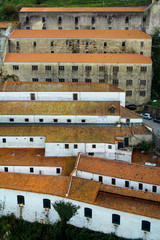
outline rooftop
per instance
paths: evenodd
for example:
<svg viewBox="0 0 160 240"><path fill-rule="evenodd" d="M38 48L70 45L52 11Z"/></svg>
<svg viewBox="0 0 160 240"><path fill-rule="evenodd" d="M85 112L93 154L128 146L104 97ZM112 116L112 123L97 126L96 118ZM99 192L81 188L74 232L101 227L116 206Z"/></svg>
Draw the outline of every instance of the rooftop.
<svg viewBox="0 0 160 240"><path fill-rule="evenodd" d="M77 158L73 157L45 157L45 150L43 149L39 149L31 148L33 149L15 148L14 149L8 148L10 149L4 148L0 148L0 165L3 166L34 166L53 167L62 167L62 176L69 176L71 173L74 167L75 159Z"/></svg>
<svg viewBox="0 0 160 240"><path fill-rule="evenodd" d="M11 34L9 38L11 39L18 38L38 38L43 39L41 38L62 39L68 38L75 39L101 39L152 39L152 37L146 33L139 30L77 30L60 30L62 31L56 30L23 30L15 29Z"/></svg>
<svg viewBox="0 0 160 240"><path fill-rule="evenodd" d="M87 156L88 155L80 155L79 163L78 166L77 170L82 171L93 173L105 176L107 176L134 181L152 184L156 185L160 185L160 168L147 166L143 165L128 163L117 161L99 158Z"/></svg>
<svg viewBox="0 0 160 240"><path fill-rule="evenodd" d="M19 22L15 22L3 21L5 22L0 22L0 28L5 28L5 29L9 27L10 23L11 24L14 26Z"/></svg>
<svg viewBox="0 0 160 240"><path fill-rule="evenodd" d="M116 101L108 101L104 102L100 101L35 101L37 102L31 101L0 101L0 115L96 115L100 116L109 115L115 116L120 115L120 102ZM115 110L115 114L110 114L109 110L112 106L114 103ZM129 114L133 116L134 118L134 114Z"/></svg>
<svg viewBox="0 0 160 240"><path fill-rule="evenodd" d="M132 163L140 164L144 164L143 165L147 162L147 163L156 164L157 167L160 167L160 156L158 156L155 152L151 153L143 153L137 150L138 151L133 151L132 158Z"/></svg>
<svg viewBox="0 0 160 240"><path fill-rule="evenodd" d="M148 7L67 7L69 8L65 7L24 7L19 11L22 12L141 12L143 13L146 9Z"/></svg>
<svg viewBox="0 0 160 240"><path fill-rule="evenodd" d="M135 112L128 109L122 106L120 106L120 112L121 118L135 118L133 119L138 118L142 119L141 118L140 115Z"/></svg>
<svg viewBox="0 0 160 240"><path fill-rule="evenodd" d="M77 53L29 53L7 53L4 60L5 63L10 63L8 62L15 63L41 63L39 62L48 63L99 63L111 63L118 64L122 63L147 64L152 64L152 62L151 58L145 56L140 54L99 54L95 53L91 54Z"/></svg>
<svg viewBox="0 0 160 240"><path fill-rule="evenodd" d="M51 82L53 83L45 82L35 82L37 83L31 82L7 82L7 80L4 84L0 85L0 92L125 92L119 88L108 83L88 83L90 84L84 83L57 83Z"/></svg>

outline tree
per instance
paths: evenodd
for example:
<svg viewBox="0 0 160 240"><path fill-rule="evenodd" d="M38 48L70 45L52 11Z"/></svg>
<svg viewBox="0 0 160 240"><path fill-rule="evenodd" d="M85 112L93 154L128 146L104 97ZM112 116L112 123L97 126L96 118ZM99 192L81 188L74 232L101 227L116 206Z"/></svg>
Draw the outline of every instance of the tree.
<svg viewBox="0 0 160 240"><path fill-rule="evenodd" d="M141 150L145 152L145 153L149 151L153 146L154 148L154 143L152 142L148 142L144 140L140 143L140 146Z"/></svg>
<svg viewBox="0 0 160 240"><path fill-rule="evenodd" d="M54 208L57 212L61 220L60 221L57 227L58 227L59 231L57 231L57 239L62 240L67 239L66 234L66 227L67 223L72 217L76 215L78 210L81 207L77 206L76 206L69 202L65 202L62 200L63 201L58 201L53 204L52 204Z"/></svg>
<svg viewBox="0 0 160 240"><path fill-rule="evenodd" d="M16 14L17 12L15 6L12 4L7 4L3 6L2 11L5 15Z"/></svg>

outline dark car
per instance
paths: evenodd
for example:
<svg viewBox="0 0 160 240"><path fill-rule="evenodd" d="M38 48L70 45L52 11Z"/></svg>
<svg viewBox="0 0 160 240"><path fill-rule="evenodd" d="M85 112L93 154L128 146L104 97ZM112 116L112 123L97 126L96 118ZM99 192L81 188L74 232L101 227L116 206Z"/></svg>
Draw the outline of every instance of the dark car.
<svg viewBox="0 0 160 240"><path fill-rule="evenodd" d="M156 117L158 118L153 119L154 122L160 123L160 117Z"/></svg>
<svg viewBox="0 0 160 240"><path fill-rule="evenodd" d="M130 110L136 110L137 109L136 105L132 104L130 104L125 107L128 108Z"/></svg>

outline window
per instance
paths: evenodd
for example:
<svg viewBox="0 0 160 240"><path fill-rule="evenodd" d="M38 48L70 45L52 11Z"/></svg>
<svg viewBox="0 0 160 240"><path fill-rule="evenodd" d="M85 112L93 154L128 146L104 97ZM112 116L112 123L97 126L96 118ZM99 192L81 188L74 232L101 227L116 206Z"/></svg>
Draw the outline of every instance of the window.
<svg viewBox="0 0 160 240"><path fill-rule="evenodd" d="M114 81L113 79L113 84L114 86L118 86L119 84L119 80L115 79Z"/></svg>
<svg viewBox="0 0 160 240"><path fill-rule="evenodd" d="M59 30L62 30L62 27L58 27Z"/></svg>
<svg viewBox="0 0 160 240"><path fill-rule="evenodd" d="M65 79L61 78L60 77L59 82L65 82Z"/></svg>
<svg viewBox="0 0 160 240"><path fill-rule="evenodd" d="M10 118L9 120L10 122L14 122L14 118Z"/></svg>
<svg viewBox="0 0 160 240"><path fill-rule="evenodd" d="M38 66L36 65L32 65L32 70L38 70Z"/></svg>
<svg viewBox="0 0 160 240"><path fill-rule="evenodd" d="M36 94L32 93L30 95L31 100L35 100L35 95Z"/></svg>
<svg viewBox="0 0 160 240"><path fill-rule="evenodd" d="M53 119L53 122L56 123L58 122L58 119Z"/></svg>
<svg viewBox="0 0 160 240"><path fill-rule="evenodd" d="M4 172L8 172L8 167L4 167Z"/></svg>
<svg viewBox="0 0 160 240"><path fill-rule="evenodd" d="M113 66L113 72L118 72L119 71L119 67L117 66Z"/></svg>
<svg viewBox="0 0 160 240"><path fill-rule="evenodd" d="M93 25L95 23L96 19L95 17L92 17L91 22Z"/></svg>
<svg viewBox="0 0 160 240"><path fill-rule="evenodd" d="M146 95L146 91L140 91L140 96L145 97Z"/></svg>
<svg viewBox="0 0 160 240"><path fill-rule="evenodd" d="M39 122L43 122L43 119L39 119Z"/></svg>
<svg viewBox="0 0 160 240"><path fill-rule="evenodd" d="M34 40L33 45L35 48L36 46L36 42Z"/></svg>
<svg viewBox="0 0 160 240"><path fill-rule="evenodd" d="M30 138L30 142L33 142L33 138Z"/></svg>
<svg viewBox="0 0 160 240"><path fill-rule="evenodd" d="M128 66L127 68L127 72L132 72L133 71L133 67L132 66Z"/></svg>
<svg viewBox="0 0 160 240"><path fill-rule="evenodd" d="M19 70L19 65L13 65L13 70Z"/></svg>
<svg viewBox="0 0 160 240"><path fill-rule="evenodd" d="M143 220L142 223L142 227L140 228L144 231L146 231L150 232L150 222L148 221Z"/></svg>
<svg viewBox="0 0 160 240"><path fill-rule="evenodd" d="M95 30L95 27L90 28L93 30Z"/></svg>
<svg viewBox="0 0 160 240"><path fill-rule="evenodd" d="M43 26L42 29L45 30L46 28L47 27Z"/></svg>
<svg viewBox="0 0 160 240"><path fill-rule="evenodd" d="M99 83L105 83L105 79L99 79Z"/></svg>
<svg viewBox="0 0 160 240"><path fill-rule="evenodd" d="M45 66L45 70L50 71L51 71L51 66Z"/></svg>
<svg viewBox="0 0 160 240"><path fill-rule="evenodd" d="M78 145L76 144L74 144L74 149L77 149L78 147Z"/></svg>
<svg viewBox="0 0 160 240"><path fill-rule="evenodd" d="M109 27L109 30L113 29L111 28L113 27Z"/></svg>
<svg viewBox="0 0 160 240"><path fill-rule="evenodd" d="M26 16L26 22L29 22L29 18L30 17Z"/></svg>
<svg viewBox="0 0 160 240"><path fill-rule="evenodd" d="M25 122L29 122L29 119L27 118L25 118Z"/></svg>
<svg viewBox="0 0 160 240"><path fill-rule="evenodd" d="M69 45L70 46L72 46L72 42L70 40Z"/></svg>
<svg viewBox="0 0 160 240"><path fill-rule="evenodd" d="M141 67L141 72L146 72L147 71L147 67Z"/></svg>
<svg viewBox="0 0 160 240"><path fill-rule="evenodd" d="M88 208L84 208L84 216L88 218L92 218L92 209Z"/></svg>
<svg viewBox="0 0 160 240"><path fill-rule="evenodd" d="M54 46L54 41L52 41L50 45L52 46L50 47Z"/></svg>
<svg viewBox="0 0 160 240"><path fill-rule="evenodd" d="M112 145L108 145L108 149L112 149Z"/></svg>
<svg viewBox="0 0 160 240"><path fill-rule="evenodd" d="M19 47L19 41L17 41L16 44L17 47Z"/></svg>
<svg viewBox="0 0 160 240"><path fill-rule="evenodd" d="M126 80L126 86L132 86L132 80Z"/></svg>
<svg viewBox="0 0 160 240"><path fill-rule="evenodd" d="M80 28L79 27L75 27L76 30Z"/></svg>
<svg viewBox="0 0 160 240"><path fill-rule="evenodd" d="M105 66L99 66L99 71L105 71Z"/></svg>
<svg viewBox="0 0 160 240"><path fill-rule="evenodd" d="M113 107L112 106L109 110L110 114L115 114L115 108Z"/></svg>
<svg viewBox="0 0 160 240"><path fill-rule="evenodd" d="M144 46L144 42L141 42L140 45L142 48Z"/></svg>
<svg viewBox="0 0 160 240"><path fill-rule="evenodd" d="M31 29L29 28L31 27L26 27L27 30Z"/></svg>
<svg viewBox="0 0 160 240"><path fill-rule="evenodd" d="M67 123L71 123L71 119L67 119Z"/></svg>
<svg viewBox="0 0 160 240"><path fill-rule="evenodd" d="M99 176L99 182L103 182L103 177L101 176Z"/></svg>
<svg viewBox="0 0 160 240"><path fill-rule="evenodd" d="M86 121L87 120L83 119L82 118L81 123L85 123Z"/></svg>
<svg viewBox="0 0 160 240"><path fill-rule="evenodd" d="M75 17L75 24L78 24L79 18L77 17Z"/></svg>
<svg viewBox="0 0 160 240"><path fill-rule="evenodd" d="M2 142L5 143L6 143L6 138L2 138Z"/></svg>
<svg viewBox="0 0 160 240"><path fill-rule="evenodd" d="M69 144L65 144L65 149L69 149Z"/></svg>
<svg viewBox="0 0 160 240"><path fill-rule="evenodd" d="M125 42L122 42L122 46L125 47Z"/></svg>
<svg viewBox="0 0 160 240"><path fill-rule="evenodd" d="M126 91L126 97L132 96L132 91Z"/></svg>
<svg viewBox="0 0 160 240"><path fill-rule="evenodd" d="M146 80L140 80L140 86L146 86Z"/></svg>
<svg viewBox="0 0 160 240"><path fill-rule="evenodd" d="M34 168L32 166L30 169L30 173L34 173Z"/></svg>
<svg viewBox="0 0 160 240"><path fill-rule="evenodd" d="M50 78L46 78L46 82L52 82L52 79Z"/></svg>
<svg viewBox="0 0 160 240"><path fill-rule="evenodd" d="M78 66L72 66L72 71L78 71Z"/></svg>
<svg viewBox="0 0 160 240"><path fill-rule="evenodd" d="M157 191L157 186L152 186L152 192L156 193Z"/></svg>
<svg viewBox="0 0 160 240"><path fill-rule="evenodd" d="M125 21L125 23L129 23L129 18L130 17L126 16Z"/></svg>
<svg viewBox="0 0 160 240"><path fill-rule="evenodd" d="M43 199L43 208L47 209L46 210L51 208L51 201L48 199Z"/></svg>
<svg viewBox="0 0 160 240"><path fill-rule="evenodd" d="M112 178L112 185L115 185L116 183L116 179Z"/></svg>
<svg viewBox="0 0 160 240"><path fill-rule="evenodd" d="M72 79L72 82L78 82L78 79Z"/></svg>
<svg viewBox="0 0 160 240"><path fill-rule="evenodd" d="M32 78L33 83L34 82L38 82L38 78Z"/></svg>
<svg viewBox="0 0 160 240"><path fill-rule="evenodd" d="M139 183L139 190L143 190L143 184L141 183Z"/></svg>
<svg viewBox="0 0 160 240"><path fill-rule="evenodd" d="M130 119L126 119L126 123L130 123Z"/></svg>
<svg viewBox="0 0 160 240"><path fill-rule="evenodd" d="M88 41L86 41L86 48L89 44Z"/></svg>
<svg viewBox="0 0 160 240"><path fill-rule="evenodd" d="M96 148L96 145L94 144L93 143L92 148Z"/></svg>
<svg viewBox="0 0 160 240"><path fill-rule="evenodd" d="M78 95L79 94L75 93L73 95L73 100L78 100Z"/></svg>
<svg viewBox="0 0 160 240"><path fill-rule="evenodd" d="M125 30L129 30L129 27L125 27Z"/></svg>
<svg viewBox="0 0 160 240"><path fill-rule="evenodd" d="M21 206L25 205L25 203L24 196L20 195L17 195L17 204L19 204Z"/></svg>
<svg viewBox="0 0 160 240"><path fill-rule="evenodd" d="M45 22L45 17L42 17L42 22Z"/></svg>
<svg viewBox="0 0 160 240"><path fill-rule="evenodd" d="M108 21L109 24L112 23L112 18L113 17L109 16Z"/></svg>
<svg viewBox="0 0 160 240"><path fill-rule="evenodd" d="M85 71L91 71L92 67L91 69L91 66L86 66L85 69Z"/></svg>
<svg viewBox="0 0 160 240"><path fill-rule="evenodd" d="M129 181L125 181L125 187L129 188Z"/></svg>
<svg viewBox="0 0 160 240"><path fill-rule="evenodd" d="M59 71L64 71L65 69L65 67L63 66L59 66Z"/></svg>
<svg viewBox="0 0 160 240"><path fill-rule="evenodd" d="M56 168L56 173L59 174L61 173L60 168Z"/></svg>
<svg viewBox="0 0 160 240"><path fill-rule="evenodd" d="M141 50L140 54L143 55L143 52Z"/></svg>
<svg viewBox="0 0 160 240"><path fill-rule="evenodd" d="M107 42L104 42L104 47L108 46L107 45Z"/></svg>
<svg viewBox="0 0 160 240"><path fill-rule="evenodd" d="M62 17L60 15L58 18L58 23L61 24L62 22Z"/></svg>
<svg viewBox="0 0 160 240"><path fill-rule="evenodd" d="M117 224L120 225L120 215L116 214L112 214L112 222L113 224Z"/></svg>
<svg viewBox="0 0 160 240"><path fill-rule="evenodd" d="M89 152L88 155L90 156L94 156L94 153L93 152Z"/></svg>
<svg viewBox="0 0 160 240"><path fill-rule="evenodd" d="M90 83L92 82L91 79L85 79L85 82Z"/></svg>

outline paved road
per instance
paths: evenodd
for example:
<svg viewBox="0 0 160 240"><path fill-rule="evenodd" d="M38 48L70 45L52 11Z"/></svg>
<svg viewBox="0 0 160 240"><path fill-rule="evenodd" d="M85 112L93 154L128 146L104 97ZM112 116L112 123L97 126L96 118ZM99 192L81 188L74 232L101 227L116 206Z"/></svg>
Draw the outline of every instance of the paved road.
<svg viewBox="0 0 160 240"><path fill-rule="evenodd" d="M152 120L149 120L143 119L143 122L152 127L153 129L154 127L154 131L158 133L158 130L160 135L160 123L157 123Z"/></svg>

